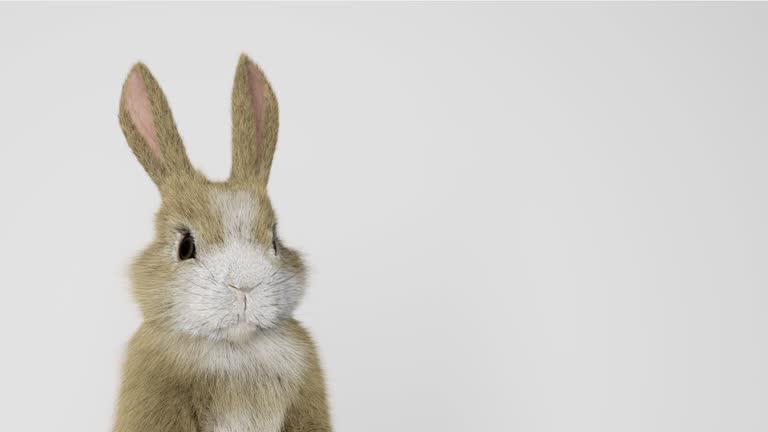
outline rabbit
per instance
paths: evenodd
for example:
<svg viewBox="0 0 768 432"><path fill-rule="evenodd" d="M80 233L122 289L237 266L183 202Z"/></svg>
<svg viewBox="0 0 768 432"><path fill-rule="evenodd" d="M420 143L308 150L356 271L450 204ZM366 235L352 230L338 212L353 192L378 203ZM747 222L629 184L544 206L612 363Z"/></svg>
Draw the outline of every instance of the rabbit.
<svg viewBox="0 0 768 432"><path fill-rule="evenodd" d="M122 90L119 120L129 146L161 193L161 206L155 217L155 239L132 262L130 271L133 293L144 320L128 344L113 427L114 432L268 432L331 431L324 376L313 341L306 329L291 316L303 294L307 278L300 253L286 246L278 237L275 215L266 189L278 133L278 104L263 71L243 53L237 65L232 97L232 165L230 178L223 182L210 181L190 163L164 94L146 65L138 63L130 70Z"/></svg>

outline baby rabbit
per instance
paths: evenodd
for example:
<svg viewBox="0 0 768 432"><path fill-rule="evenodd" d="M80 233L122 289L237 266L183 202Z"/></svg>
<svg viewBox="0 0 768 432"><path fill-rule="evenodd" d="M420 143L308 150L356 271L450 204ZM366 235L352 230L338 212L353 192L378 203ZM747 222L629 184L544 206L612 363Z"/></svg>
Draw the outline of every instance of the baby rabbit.
<svg viewBox="0 0 768 432"><path fill-rule="evenodd" d="M165 97L147 67L140 63L132 68L122 90L119 119L128 144L161 193L162 204L155 218L155 240L136 257L131 267L133 293L145 320L128 345L114 427L114 432L268 432L331 431L323 375L311 337L292 315L305 290L305 268L299 254L282 243L277 234L275 216L266 190L278 132L278 107L276 98L262 71L244 54L237 65L232 98L232 171L226 182L212 182L190 164Z"/></svg>

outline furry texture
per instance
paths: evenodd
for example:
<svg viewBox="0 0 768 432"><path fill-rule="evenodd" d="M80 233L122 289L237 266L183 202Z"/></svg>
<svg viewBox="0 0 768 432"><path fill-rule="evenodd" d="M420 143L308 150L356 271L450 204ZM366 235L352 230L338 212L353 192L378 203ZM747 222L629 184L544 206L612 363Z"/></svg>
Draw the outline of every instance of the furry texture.
<svg viewBox="0 0 768 432"><path fill-rule="evenodd" d="M305 269L299 253L283 245L276 236L276 220L266 189L277 138L278 112L275 96L262 71L243 54L238 64L232 96L233 158L231 178L225 182L211 182L191 166L164 95L146 66L138 63L129 74L122 92L119 119L129 146L161 192L162 203L155 219L155 240L135 259L131 269L134 294L145 321L129 343L114 428L115 432L192 432L290 432L331 430L322 371L310 335L291 315L305 290ZM188 237L194 240L195 254L192 259L180 259L179 244Z"/></svg>

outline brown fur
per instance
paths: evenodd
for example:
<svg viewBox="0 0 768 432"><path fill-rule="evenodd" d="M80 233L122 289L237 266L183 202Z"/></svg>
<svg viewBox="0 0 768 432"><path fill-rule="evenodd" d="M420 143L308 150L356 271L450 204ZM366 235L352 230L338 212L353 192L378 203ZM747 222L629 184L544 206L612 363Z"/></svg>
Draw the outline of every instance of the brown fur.
<svg viewBox="0 0 768 432"><path fill-rule="evenodd" d="M210 204L210 195L219 191L246 192L253 197L255 219L249 238L264 248L271 248L275 217L266 189L270 167L277 141L278 115L276 99L263 73L243 54L238 65L232 96L233 136L232 178L225 182L211 182L190 164L166 100L157 82L143 64L138 64L131 70L142 78L148 96L160 155L154 153L134 123L127 106L128 92L124 86L119 119L130 147L161 192L162 203L155 219L156 238L135 260L131 268L134 295L145 320L128 345L114 428L115 432L242 431L222 422L229 418L247 418L253 426L276 416L280 419L277 427L284 432L331 431L323 375L312 339L300 324L288 316L282 317L238 339L205 337L176 331L168 312L173 306L173 280L183 263L172 259L179 227L192 226L201 234L196 240L202 250L223 244L226 232L220 216ZM303 280L305 270L299 253L280 244L280 269Z"/></svg>

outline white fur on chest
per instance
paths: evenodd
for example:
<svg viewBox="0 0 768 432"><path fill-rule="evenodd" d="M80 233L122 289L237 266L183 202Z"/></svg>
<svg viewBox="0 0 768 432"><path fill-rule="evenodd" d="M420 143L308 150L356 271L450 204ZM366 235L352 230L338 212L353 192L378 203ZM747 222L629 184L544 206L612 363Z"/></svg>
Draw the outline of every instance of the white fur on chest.
<svg viewBox="0 0 768 432"><path fill-rule="evenodd" d="M285 330L279 327L259 330L252 338L236 343L225 341L220 341L202 346L198 353L198 364L208 373L231 375L243 374L250 377L278 377L289 382L301 380L307 364L307 349L298 342Z"/></svg>
<svg viewBox="0 0 768 432"><path fill-rule="evenodd" d="M208 372L224 377L213 398L205 428L206 432L280 432L286 412L297 395L305 374L307 363L307 356L305 348L281 329L273 329L259 333L252 341L240 344L222 343L214 345L199 359Z"/></svg>
<svg viewBox="0 0 768 432"><path fill-rule="evenodd" d="M248 416L234 415L227 415L216 419L209 432L279 432L282 426L283 420L283 416L273 416L269 418L259 419Z"/></svg>

